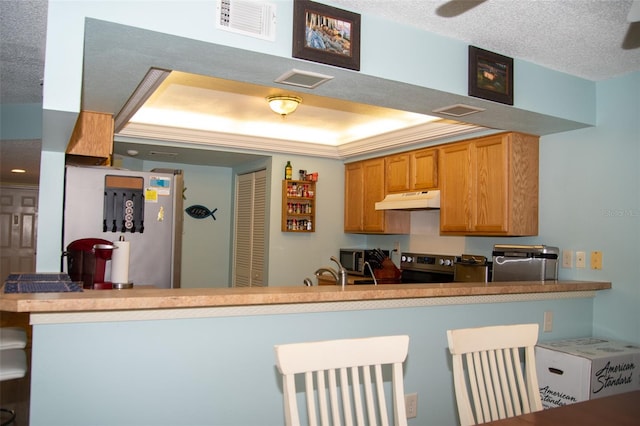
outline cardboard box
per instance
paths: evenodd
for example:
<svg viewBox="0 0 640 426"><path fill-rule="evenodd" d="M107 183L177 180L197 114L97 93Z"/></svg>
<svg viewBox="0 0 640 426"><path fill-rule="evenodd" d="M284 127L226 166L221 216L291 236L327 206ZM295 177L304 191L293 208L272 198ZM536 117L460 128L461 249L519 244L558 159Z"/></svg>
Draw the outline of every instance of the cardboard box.
<svg viewBox="0 0 640 426"><path fill-rule="evenodd" d="M538 378L543 407L550 408L587 400L640 389L640 346L623 342L594 338L582 338L539 343L535 349Z"/></svg>

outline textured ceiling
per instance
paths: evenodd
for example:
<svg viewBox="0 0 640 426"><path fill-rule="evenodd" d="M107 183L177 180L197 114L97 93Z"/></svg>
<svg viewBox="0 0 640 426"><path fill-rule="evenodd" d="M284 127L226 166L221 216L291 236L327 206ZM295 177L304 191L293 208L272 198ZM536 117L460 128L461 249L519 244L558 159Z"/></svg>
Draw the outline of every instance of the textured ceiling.
<svg viewBox="0 0 640 426"><path fill-rule="evenodd" d="M47 18L47 0L0 0L0 75L1 79L0 92L0 102L4 104L27 103L42 103L42 82L44 75L45 45Z"/></svg>
<svg viewBox="0 0 640 426"><path fill-rule="evenodd" d="M640 70L640 22L630 25L626 20L633 0L464 0L442 1L420 0L331 0L334 5L360 13L371 14L465 42L504 55L535 63L545 67L594 81L606 79Z"/></svg>
<svg viewBox="0 0 640 426"><path fill-rule="evenodd" d="M626 19L632 0L452 0L448 1L416 0L333 0L327 3L362 14L372 15L407 24L511 57L531 62L572 75L596 81L610 78L640 70L640 23L629 24ZM0 0L0 100L1 104L41 103L44 68L47 0ZM39 158L39 155L29 155L30 151L39 149L37 143L7 144L2 140L2 174L10 167L14 158Z"/></svg>

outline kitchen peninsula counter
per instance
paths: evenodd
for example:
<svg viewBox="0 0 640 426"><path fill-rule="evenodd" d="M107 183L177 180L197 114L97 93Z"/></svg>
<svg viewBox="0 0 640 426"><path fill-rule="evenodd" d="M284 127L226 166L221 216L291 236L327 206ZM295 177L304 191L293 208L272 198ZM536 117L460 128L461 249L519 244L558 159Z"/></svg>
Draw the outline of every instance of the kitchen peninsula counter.
<svg viewBox="0 0 640 426"><path fill-rule="evenodd" d="M542 334L542 321L546 312L554 313L553 331L542 336L548 339L591 335L593 320L593 299L612 286L609 282L565 281L541 282L355 285L346 286L344 291L338 286L242 288L155 289L138 287L130 290L86 290L80 293L0 294L0 308L28 318L32 331L30 374L30 425L144 424L165 425L175 424L284 425L282 406L282 382L275 363L274 346L286 343L332 339L401 334L411 336L406 385L408 391L419 393L429 407L446 407L438 424L453 424L455 420L454 398L446 336L447 329L508 323L539 323ZM239 394L253 403L251 410L242 409L237 400ZM104 401L118 401L117 409Z"/></svg>
<svg viewBox="0 0 640 426"><path fill-rule="evenodd" d="M484 302L524 300L540 300L540 297L555 299L570 297L593 297L595 291L611 289L611 282L575 281L520 281L493 283L467 283L363 285L347 286L343 290L338 286L289 287L283 286L240 288L205 288L171 289L136 288L124 290L86 290L82 292L56 293L2 294L0 298L0 310L14 312L45 313L60 313L201 308L255 307L260 306L318 304L351 302L390 303L410 299L415 300L432 299L429 304L458 304L469 303L469 298L485 297ZM447 300L432 301L443 298Z"/></svg>

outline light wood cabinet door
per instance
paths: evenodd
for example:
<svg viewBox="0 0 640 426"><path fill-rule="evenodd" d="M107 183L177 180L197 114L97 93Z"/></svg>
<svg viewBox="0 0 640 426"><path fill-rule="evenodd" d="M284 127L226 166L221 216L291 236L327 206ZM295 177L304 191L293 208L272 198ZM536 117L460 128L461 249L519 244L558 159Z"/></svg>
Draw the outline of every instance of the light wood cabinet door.
<svg viewBox="0 0 640 426"><path fill-rule="evenodd" d="M508 169L509 165L508 150L508 140L500 135L481 139L473 144L472 163L475 208L472 217L471 229L475 232L488 233L505 233L508 229L509 221L508 210L509 194Z"/></svg>
<svg viewBox="0 0 640 426"><path fill-rule="evenodd" d="M440 149L441 227L441 234L474 235L530 236L538 234L538 137L516 133L503 133L445 146Z"/></svg>
<svg viewBox="0 0 640 426"><path fill-rule="evenodd" d="M385 191L387 193L401 193L410 191L410 180L411 157L410 153L403 153L385 157L386 174Z"/></svg>
<svg viewBox="0 0 640 426"><path fill-rule="evenodd" d="M433 149L423 149L412 152L410 158L410 191L420 191L434 189L438 188L438 149Z"/></svg>
<svg viewBox="0 0 640 426"><path fill-rule="evenodd" d="M385 195L385 161L383 157L376 159L368 160L363 163L364 188L363 195L364 199L363 204L363 231L368 232L385 232L385 211L375 210L375 203L384 199Z"/></svg>
<svg viewBox="0 0 640 426"><path fill-rule="evenodd" d="M345 164L345 198L344 231L355 233L386 234L407 234L410 230L410 213L406 211L381 211L375 210L375 203L381 201L385 195L385 157Z"/></svg>
<svg viewBox="0 0 640 426"><path fill-rule="evenodd" d="M385 157L386 171L386 194L420 191L438 188L438 162L437 149L430 148L417 150L389 156Z"/></svg>
<svg viewBox="0 0 640 426"><path fill-rule="evenodd" d="M361 232L363 228L363 207L364 199L363 195L364 185L364 170L361 162L345 164L345 188L344 211L344 232Z"/></svg>
<svg viewBox="0 0 640 426"><path fill-rule="evenodd" d="M539 137L520 133L509 133L503 137L508 141L508 153L507 182L508 186L507 205L508 222L507 231L508 235L533 236L538 235L539 199Z"/></svg>
<svg viewBox="0 0 640 426"><path fill-rule="evenodd" d="M471 218L473 213L472 198L472 192L471 143L467 142L448 145L440 149L440 186L441 194L440 227L441 233L465 233L471 231Z"/></svg>

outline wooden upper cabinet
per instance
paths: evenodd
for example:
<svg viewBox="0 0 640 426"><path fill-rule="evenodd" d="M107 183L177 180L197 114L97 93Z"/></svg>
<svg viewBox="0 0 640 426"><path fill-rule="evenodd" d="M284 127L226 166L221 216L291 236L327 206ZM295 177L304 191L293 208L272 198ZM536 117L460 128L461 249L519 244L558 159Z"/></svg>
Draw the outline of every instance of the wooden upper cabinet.
<svg viewBox="0 0 640 426"><path fill-rule="evenodd" d="M111 158L113 152L114 124L113 116L110 114L87 111L82 111L79 115L66 150L67 158L67 163L78 164L88 164L103 165L110 164Z"/></svg>
<svg viewBox="0 0 640 426"><path fill-rule="evenodd" d="M362 194L364 189L364 170L361 162L345 164L345 188L344 211L344 232L361 232L363 228L363 209L364 199L363 195L355 196L352 194Z"/></svg>
<svg viewBox="0 0 640 426"><path fill-rule="evenodd" d="M363 162L363 175L364 179L363 196L363 231L368 232L384 232L385 211L381 211L375 210L375 203L384 199L385 195L384 182L385 163L383 159L374 159Z"/></svg>
<svg viewBox="0 0 640 426"><path fill-rule="evenodd" d="M428 148L392 155L385 158L386 172L386 194L419 191L438 188L438 149Z"/></svg>
<svg viewBox="0 0 640 426"><path fill-rule="evenodd" d="M396 193L407 192L410 185L410 157L409 153L402 153L400 154L392 155L385 158L386 176L385 188L386 193Z"/></svg>
<svg viewBox="0 0 640 426"><path fill-rule="evenodd" d="M462 233L472 231L471 220L473 212L472 201L472 180L471 157L472 144L468 142L463 142L444 146L440 151L440 189L441 193L440 226L441 233Z"/></svg>
<svg viewBox="0 0 640 426"><path fill-rule="evenodd" d="M411 153L411 160L410 191L418 191L438 188L438 149L431 148L418 150Z"/></svg>
<svg viewBox="0 0 640 426"><path fill-rule="evenodd" d="M410 213L406 211L381 211L375 210L375 203L385 198L385 158L376 158L368 160L345 164L345 186L344 231L353 233L402 234L410 233Z"/></svg>
<svg viewBox="0 0 640 426"><path fill-rule="evenodd" d="M539 142L536 136L514 133L503 133L443 146L440 150L441 234L477 235L529 236L538 234L538 178Z"/></svg>

